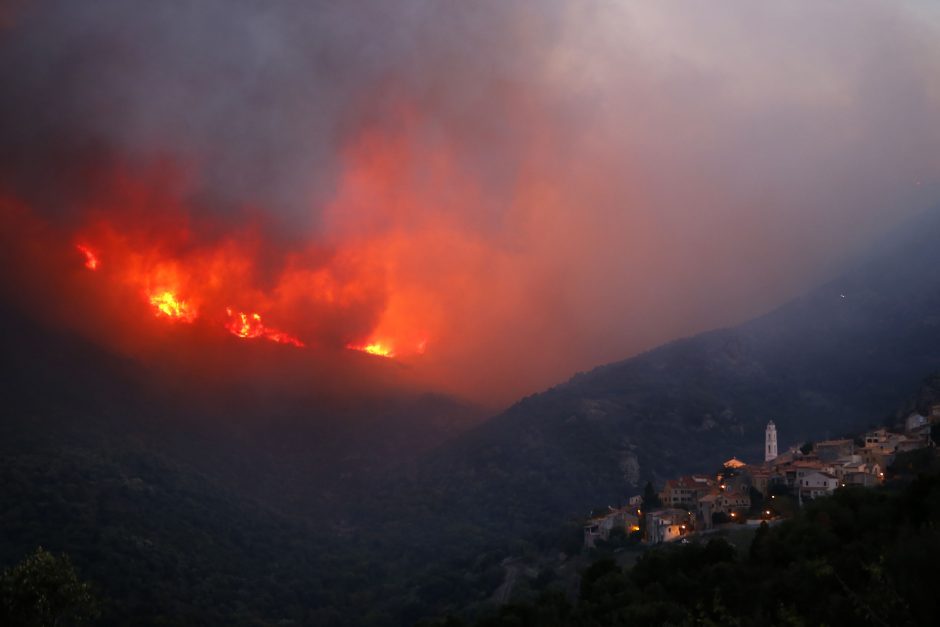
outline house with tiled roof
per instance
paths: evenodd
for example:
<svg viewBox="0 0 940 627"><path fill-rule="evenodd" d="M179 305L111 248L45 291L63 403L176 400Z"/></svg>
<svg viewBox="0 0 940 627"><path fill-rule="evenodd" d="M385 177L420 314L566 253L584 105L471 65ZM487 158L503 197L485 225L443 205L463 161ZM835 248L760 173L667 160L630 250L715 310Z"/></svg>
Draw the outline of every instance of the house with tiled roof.
<svg viewBox="0 0 940 627"><path fill-rule="evenodd" d="M839 480L835 475L827 472L813 472L800 478L797 488L799 490L801 497L811 499L831 495L839 486Z"/></svg>
<svg viewBox="0 0 940 627"><path fill-rule="evenodd" d="M825 472L830 474L834 474L835 470L832 464L828 464L817 460L798 460L780 469L786 479L786 483L789 487L794 489L801 485L801 480L808 475L819 472Z"/></svg>
<svg viewBox="0 0 940 627"><path fill-rule="evenodd" d="M713 489L716 481L708 477L700 475L692 475L673 480L668 480L661 495L661 499L665 507L694 509L699 499Z"/></svg>

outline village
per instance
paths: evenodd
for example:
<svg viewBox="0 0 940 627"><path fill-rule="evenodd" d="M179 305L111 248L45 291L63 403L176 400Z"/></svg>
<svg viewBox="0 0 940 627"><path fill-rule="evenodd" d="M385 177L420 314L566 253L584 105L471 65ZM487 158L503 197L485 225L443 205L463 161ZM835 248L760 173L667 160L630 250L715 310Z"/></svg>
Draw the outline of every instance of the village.
<svg viewBox="0 0 940 627"><path fill-rule="evenodd" d="M617 532L648 545L688 541L689 536L710 533L740 525L756 527L765 522L772 525L784 520L807 501L828 496L840 488L851 486L874 487L884 482L885 472L898 454L936 445L931 437L931 426L940 423L940 404L934 404L925 415L915 411L893 428L874 429L859 437L807 443L778 454L778 435L776 426L772 420L766 425L763 464L749 464L734 457L726 461L716 475L691 475L668 480L658 493L649 486L645 493L631 497L625 507L608 507L607 512L589 518L584 525L584 546L591 549Z"/></svg>

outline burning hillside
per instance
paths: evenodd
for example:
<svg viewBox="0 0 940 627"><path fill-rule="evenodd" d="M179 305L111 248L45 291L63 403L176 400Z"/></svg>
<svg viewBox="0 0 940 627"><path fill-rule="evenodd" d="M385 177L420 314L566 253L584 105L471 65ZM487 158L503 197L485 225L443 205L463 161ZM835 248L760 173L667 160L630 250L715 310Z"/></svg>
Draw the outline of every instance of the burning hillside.
<svg viewBox="0 0 940 627"><path fill-rule="evenodd" d="M418 311L408 312L409 326L386 315L391 298L389 259L381 241L373 239L357 243L328 244L315 237L300 242L266 239L268 231L258 221L236 227L200 218L164 172L155 178L123 172L98 180L95 193L73 210L81 223L69 233L53 228L23 202L9 201L5 205L9 230L15 231L28 225L34 236L31 247L11 243L18 268L43 267L72 285L52 307L67 310L90 306L101 321L116 318L154 318L167 324L198 325L210 332L221 329L242 340L265 340L297 348L341 347L383 357L409 357L426 352L428 319ZM48 255L66 239L72 239L73 256ZM89 278L76 277L74 268L84 268ZM68 302L77 295L85 303Z"/></svg>

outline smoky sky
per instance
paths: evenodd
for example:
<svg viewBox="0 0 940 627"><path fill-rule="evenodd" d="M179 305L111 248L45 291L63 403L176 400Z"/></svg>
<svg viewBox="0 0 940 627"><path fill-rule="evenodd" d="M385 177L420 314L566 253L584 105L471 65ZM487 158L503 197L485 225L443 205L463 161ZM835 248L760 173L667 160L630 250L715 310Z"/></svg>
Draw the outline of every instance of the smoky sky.
<svg viewBox="0 0 940 627"><path fill-rule="evenodd" d="M17 2L4 9L0 36L0 185L57 223L76 221L70 199L85 192L89 168L114 161L142 165L169 159L185 172L193 209L233 227L258 214L277 251L295 249L312 240L337 249L355 245L380 250L386 284L374 318L395 326L420 317L432 336L426 358L412 366L428 384L495 404L551 384L575 371L624 357L669 339L755 316L832 275L894 225L940 201L940 12L931 2L709 2L270 2L136 2Z"/></svg>
<svg viewBox="0 0 940 627"><path fill-rule="evenodd" d="M205 2L104 2L34 2L11 11L12 20L3 37L2 78L6 94L2 113L6 168L15 168L26 182L49 181L49 156L94 159L110 155L145 160L163 155L185 159L199 168L199 190L211 196L211 208L223 211L248 204L262 205L285 231L316 226L319 211L335 191L339 152L346 141L366 124L394 124L395 106L402 100L421 103L427 133L447 124L458 133L485 133L485 146L466 146L488 154L475 154L477 171L494 180L512 177L513 130L486 111L489 93L534 62L518 56L537 54L532 50L508 50L504 44L526 37L515 33L517 9L494 1L473 6L455 2L262 2L209 0Z"/></svg>

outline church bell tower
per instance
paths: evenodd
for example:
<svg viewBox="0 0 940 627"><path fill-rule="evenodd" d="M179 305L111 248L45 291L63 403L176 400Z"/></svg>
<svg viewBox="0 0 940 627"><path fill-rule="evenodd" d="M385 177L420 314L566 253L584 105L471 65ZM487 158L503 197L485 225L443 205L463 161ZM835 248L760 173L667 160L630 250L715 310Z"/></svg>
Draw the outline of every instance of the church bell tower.
<svg viewBox="0 0 940 627"><path fill-rule="evenodd" d="M776 458L778 454L777 437L776 427L772 420L768 422L765 433L765 462L768 462Z"/></svg>

